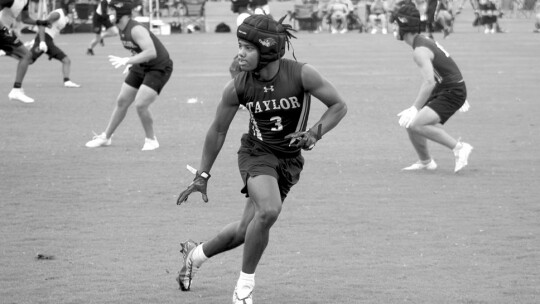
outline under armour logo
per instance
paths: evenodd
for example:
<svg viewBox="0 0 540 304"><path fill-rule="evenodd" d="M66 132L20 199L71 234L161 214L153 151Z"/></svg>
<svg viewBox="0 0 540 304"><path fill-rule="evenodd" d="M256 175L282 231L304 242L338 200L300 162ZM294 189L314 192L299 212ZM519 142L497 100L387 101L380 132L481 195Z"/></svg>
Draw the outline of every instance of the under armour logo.
<svg viewBox="0 0 540 304"><path fill-rule="evenodd" d="M268 89L266 86L263 88L265 93L271 91L273 92L274 90L274 88L272 84Z"/></svg>

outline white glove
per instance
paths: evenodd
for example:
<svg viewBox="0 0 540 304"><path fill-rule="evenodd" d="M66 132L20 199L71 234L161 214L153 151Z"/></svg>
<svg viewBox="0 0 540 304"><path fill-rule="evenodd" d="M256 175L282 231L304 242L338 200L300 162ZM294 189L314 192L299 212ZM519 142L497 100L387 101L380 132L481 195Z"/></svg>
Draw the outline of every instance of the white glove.
<svg viewBox="0 0 540 304"><path fill-rule="evenodd" d="M124 74L128 73L130 69L132 66L131 64L127 64L123 72L123 74Z"/></svg>
<svg viewBox="0 0 540 304"><path fill-rule="evenodd" d="M459 110L461 112L465 112L469 111L470 105L466 99L464 103L462 106Z"/></svg>
<svg viewBox="0 0 540 304"><path fill-rule="evenodd" d="M46 42L42 41L39 44L39 50L43 52L47 52L48 48Z"/></svg>
<svg viewBox="0 0 540 304"><path fill-rule="evenodd" d="M114 67L117 68L118 68L127 64L127 63L130 58L128 57L119 57L111 55L109 55L109 60Z"/></svg>
<svg viewBox="0 0 540 304"><path fill-rule="evenodd" d="M418 110L415 106L411 106L411 107L404 110L398 114L396 115L401 118L399 118L399 125L402 127L408 128L418 112Z"/></svg>

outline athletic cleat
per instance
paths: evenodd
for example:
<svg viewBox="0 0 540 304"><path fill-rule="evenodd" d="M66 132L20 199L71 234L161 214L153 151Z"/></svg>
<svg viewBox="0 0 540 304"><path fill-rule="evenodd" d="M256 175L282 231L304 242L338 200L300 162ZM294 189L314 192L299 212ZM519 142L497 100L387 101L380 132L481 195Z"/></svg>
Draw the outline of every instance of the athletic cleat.
<svg viewBox="0 0 540 304"><path fill-rule="evenodd" d="M88 48L86 53L87 55L94 56L95 55L93 51L93 49Z"/></svg>
<svg viewBox="0 0 540 304"><path fill-rule="evenodd" d="M73 82L69 80L65 82L64 83L64 87L71 88L79 88L80 86L80 85Z"/></svg>
<svg viewBox="0 0 540 304"><path fill-rule="evenodd" d="M86 145L86 147L90 148L94 148L104 146L110 146L112 141L111 142L111 138L106 139L106 134L104 133L100 134L95 134L92 140L87 142Z"/></svg>
<svg viewBox="0 0 540 304"><path fill-rule="evenodd" d="M154 135L154 139L146 138L145 139L145 143L142 149L142 151L150 151L159 148L159 144L156 137Z"/></svg>
<svg viewBox="0 0 540 304"><path fill-rule="evenodd" d="M11 100L17 100L24 103L33 103L34 101L35 100L31 98L26 95L25 94L23 89L21 88L13 88L8 95L8 98Z"/></svg>
<svg viewBox="0 0 540 304"><path fill-rule="evenodd" d="M468 163L468 159L473 149L473 148L470 144L466 143L462 143L462 147L458 150L454 151L455 161L455 169L454 171L455 173L459 171L465 167Z"/></svg>
<svg viewBox="0 0 540 304"><path fill-rule="evenodd" d="M179 243L181 247L180 252L183 258L183 265L181 269L177 278L176 279L179 284L181 291L189 291L191 286L192 280L198 268L194 267L193 268L192 259L193 250L197 247L197 243L190 239L183 243Z"/></svg>
<svg viewBox="0 0 540 304"><path fill-rule="evenodd" d="M235 286L235 290L233 296L232 303L235 304L251 304L253 303L252 296L253 291L251 290L247 296L242 298L239 298L237 291L237 289Z"/></svg>
<svg viewBox="0 0 540 304"><path fill-rule="evenodd" d="M406 167L401 170L406 171L425 170L435 170L437 169L437 165L435 161L432 158L431 161L429 163L425 164L424 164L420 161L419 161L415 163L410 166Z"/></svg>

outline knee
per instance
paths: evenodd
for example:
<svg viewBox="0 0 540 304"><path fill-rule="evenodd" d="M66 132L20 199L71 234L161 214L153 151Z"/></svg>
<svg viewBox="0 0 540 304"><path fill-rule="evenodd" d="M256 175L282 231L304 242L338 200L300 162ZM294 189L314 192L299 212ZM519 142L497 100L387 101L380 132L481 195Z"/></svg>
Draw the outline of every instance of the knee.
<svg viewBox="0 0 540 304"><path fill-rule="evenodd" d="M136 103L135 107L136 107L137 112L140 114L142 114L148 111L148 105L145 103Z"/></svg>
<svg viewBox="0 0 540 304"><path fill-rule="evenodd" d="M278 218L281 211L281 206L277 206L273 207L267 207L259 211L256 215L261 223L266 226L272 226Z"/></svg>
<svg viewBox="0 0 540 304"><path fill-rule="evenodd" d="M70 61L69 56L68 58L67 56L63 58L62 61L63 63L69 65L71 64L71 59Z"/></svg>

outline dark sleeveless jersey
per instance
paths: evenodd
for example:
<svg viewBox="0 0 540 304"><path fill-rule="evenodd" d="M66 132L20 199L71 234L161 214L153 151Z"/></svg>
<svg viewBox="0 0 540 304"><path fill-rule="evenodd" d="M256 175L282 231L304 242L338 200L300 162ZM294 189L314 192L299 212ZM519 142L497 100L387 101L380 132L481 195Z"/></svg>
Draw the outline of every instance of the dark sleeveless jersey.
<svg viewBox="0 0 540 304"><path fill-rule="evenodd" d="M241 72L233 80L240 104L244 105L250 113L249 132L250 136L275 153L281 156L297 156L301 149L289 147L290 139L283 138L288 134L299 131L305 131L308 119L311 102L311 95L303 89L301 74L303 64L287 59L280 59L279 73L270 81L258 81L251 72Z"/></svg>
<svg viewBox="0 0 540 304"><path fill-rule="evenodd" d="M434 56L432 63L434 71L434 76L437 83L443 85L447 85L456 83L463 82L463 78L461 73L458 67L447 51L439 44L437 42L422 35L417 35L414 40L412 45L414 49L418 47L425 47L429 49L433 52Z"/></svg>
<svg viewBox="0 0 540 304"><path fill-rule="evenodd" d="M169 54L164 46L155 35L142 25L134 20L130 19L123 31L120 31L120 38L123 45L126 49L130 50L133 55L143 52L139 45L133 40L131 32L133 27L137 26L141 26L147 31L148 31L152 40L157 53L157 57L147 62L141 63L139 64L142 68L147 69L159 68L166 65L170 62Z"/></svg>

